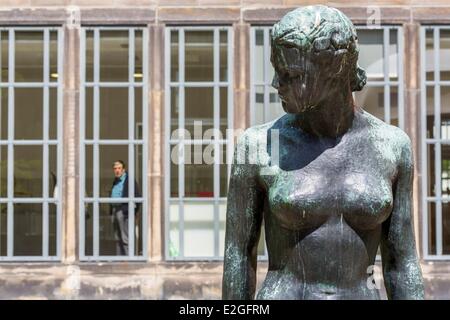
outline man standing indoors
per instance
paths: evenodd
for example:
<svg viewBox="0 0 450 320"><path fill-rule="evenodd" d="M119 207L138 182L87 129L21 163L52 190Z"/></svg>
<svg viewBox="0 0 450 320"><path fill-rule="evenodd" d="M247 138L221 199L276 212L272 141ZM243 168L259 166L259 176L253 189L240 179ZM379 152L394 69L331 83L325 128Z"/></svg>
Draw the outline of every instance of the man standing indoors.
<svg viewBox="0 0 450 320"><path fill-rule="evenodd" d="M117 255L128 255L128 240L129 236L128 231L128 203L114 203L111 205L110 212L112 218L116 242ZM111 191L111 198L126 198L129 196L128 191L128 175L125 169L125 163L121 160L116 160L113 164L113 169L115 177ZM136 180L135 183L135 197L140 197L141 195ZM139 203L134 203L134 215L138 212L140 207Z"/></svg>

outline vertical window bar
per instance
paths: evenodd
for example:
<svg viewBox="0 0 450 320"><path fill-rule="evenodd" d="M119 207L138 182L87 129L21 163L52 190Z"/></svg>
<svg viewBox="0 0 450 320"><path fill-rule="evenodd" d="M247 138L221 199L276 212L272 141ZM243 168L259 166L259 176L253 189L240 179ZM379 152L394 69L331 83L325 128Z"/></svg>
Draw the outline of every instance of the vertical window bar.
<svg viewBox="0 0 450 320"><path fill-rule="evenodd" d="M214 79L213 100L213 111L214 123L213 125L216 132L214 134L214 156L213 179L214 209L213 215L214 219L214 257L219 257L219 205L220 189L220 167L219 160L220 158L217 131L220 130L220 93L219 85L220 77L219 79L220 65L220 56L219 29L215 27L213 37L213 60L214 66L213 75Z"/></svg>
<svg viewBox="0 0 450 320"><path fill-rule="evenodd" d="M62 199L63 163L63 150L61 146L63 145L62 135L63 129L63 113L62 109L63 93L62 89L63 79L63 68L64 46L63 48L64 40L64 34L61 28L58 28L57 35L58 50L57 65L58 82L57 93L57 137L58 141L57 154L57 177L60 181L57 181L57 193L58 197L57 199L56 235L56 255L59 259L61 255L61 249L62 235L61 231L62 217ZM83 187L84 181L78 184ZM80 167L82 166L82 162L80 162Z"/></svg>
<svg viewBox="0 0 450 320"><path fill-rule="evenodd" d="M98 144L99 136L99 101L100 57L99 47L100 43L100 32L98 29L94 29L94 98L93 111L94 125L93 136L94 140L93 149L93 174L94 186L93 195L95 200L93 204L94 213L93 228L93 236L94 240L93 247L93 256L98 259L99 255L99 204L98 200L99 196L99 142Z"/></svg>
<svg viewBox="0 0 450 320"><path fill-rule="evenodd" d="M234 143L234 132L233 134L234 126L234 113L233 102L234 86L233 69L234 71L233 49L234 35L231 28L227 28L227 38L228 42L227 53L228 58L227 59L228 86L227 95L228 95L227 104L228 120L227 127L232 134L226 137L227 141L227 166L228 182L231 172L231 161L233 157ZM254 36L254 31L252 31L250 35ZM251 99L253 99L253 94L251 94ZM251 113L253 108L250 108ZM253 78L253 71L251 76ZM250 118L253 119L254 115ZM250 60L254 60L253 58Z"/></svg>
<svg viewBox="0 0 450 320"><path fill-rule="evenodd" d="M129 142L128 147L129 168L128 171L128 191L129 189L128 197L134 201L128 201L128 253L129 257L134 256L134 243L135 237L134 220L135 222L134 207L135 203L134 200L135 196L134 189L135 174L134 161L134 144ZM129 29L128 49L128 79L129 83L128 88L128 124L129 128L128 133L128 137L129 141L134 141L134 120L135 108L134 103L135 99L134 94L134 74L135 40L134 35L135 37L134 29Z"/></svg>
<svg viewBox="0 0 450 320"><path fill-rule="evenodd" d="M185 33L183 27L179 31L179 129L182 130L182 136L179 144L180 148L179 153L181 155L180 162L178 167L179 173L179 195L180 199L179 204L179 239L180 257L184 257L184 208L183 206L185 194L184 186L185 172L185 137L184 133L185 123L185 57Z"/></svg>
<svg viewBox="0 0 450 320"><path fill-rule="evenodd" d="M80 87L80 113L79 117L80 129L80 137L81 145L79 159L80 165L80 169L79 177L80 175L79 192L80 196L79 211L79 240L80 246L79 250L81 259L85 257L85 218L86 220L85 199L86 182L85 175L85 150L86 146L85 141L85 88L86 77L85 79L86 71L86 30L82 29L80 34L81 38L80 45L80 77L82 85Z"/></svg>
<svg viewBox="0 0 450 320"><path fill-rule="evenodd" d="M148 91L148 62L149 58L148 45L148 28L144 28L142 31L143 55L143 79L142 102L142 124L143 136L142 138L144 142L142 147L143 153L142 178L142 187L141 185L143 199L141 217L142 215L142 254L146 257L148 250L148 223L147 225L148 218L147 201L144 201L148 195L147 191L148 163Z"/></svg>
<svg viewBox="0 0 450 320"><path fill-rule="evenodd" d="M14 89L12 85L15 81L14 77L15 63L15 31L10 28L9 33L8 53L9 51L8 74L8 80L9 84L8 89L8 163L7 192L8 196L7 215L7 257L13 257L14 239L14 214L13 212L14 208L12 200L14 196L14 150L13 146L14 134Z"/></svg>
<svg viewBox="0 0 450 320"><path fill-rule="evenodd" d="M397 28L398 49L397 60L397 68L399 85L398 86L398 111L399 127L403 130L405 129L404 120L404 70L403 66L404 46L404 28Z"/></svg>
<svg viewBox="0 0 450 320"><path fill-rule="evenodd" d="M165 63L164 73L165 77L165 99L166 103L164 116L165 118L165 150L164 154L165 162L164 171L166 178L164 183L165 203L165 212L164 216L165 226L165 235L164 233L165 240L164 245L165 255L166 259L170 257L169 247L170 239L169 232L170 234L170 226L169 226L171 218L170 213L170 201L171 195L170 191L171 185L171 172L170 168L171 164L171 158L170 139L171 135L170 131L171 125L171 90L170 84L171 78L171 42L172 44L171 34L172 28L166 28L165 33L165 39L164 43L165 47L165 55L164 59Z"/></svg>
<svg viewBox="0 0 450 320"><path fill-rule="evenodd" d="M390 104L390 73L389 75L390 69L389 65L390 53L389 28L384 26L383 31L383 38L384 60L384 114L384 118L385 122L389 124L391 123Z"/></svg>
<svg viewBox="0 0 450 320"><path fill-rule="evenodd" d="M440 32L439 28L434 28L434 32L433 36L434 40L434 76L435 82L434 93L435 97L434 101L435 103L434 107L435 117L435 137L438 141L436 144L435 165L436 195L438 200L436 204L436 255L442 255L442 206L441 165L441 131L440 102L440 68L439 64L440 54Z"/></svg>
<svg viewBox="0 0 450 320"><path fill-rule="evenodd" d="M255 76L254 74L257 66L256 65L255 53L256 39L256 34L257 28L251 28L250 35L250 75L251 79L250 92L250 125L254 125L256 121L255 100ZM233 141L234 143L234 138Z"/></svg>
<svg viewBox="0 0 450 320"><path fill-rule="evenodd" d="M49 75L50 61L49 48L50 44L49 29L44 29L43 58L43 66L44 70L43 75L44 88L43 101L43 170L43 179L42 183L43 193L43 200L42 231L42 252L44 257L48 257L49 245L49 204L48 202L49 194L48 190L49 186L48 180L49 176L49 147L48 143L49 137Z"/></svg>
<svg viewBox="0 0 450 320"><path fill-rule="evenodd" d="M426 130L427 123L426 86L426 57L425 59L426 51L426 30L423 26L420 30L420 58L421 62L420 66L421 72L421 132L421 172L426 173L427 171L427 155ZM423 183L422 184L422 248L424 257L428 257L429 253L428 233L428 215L429 217L427 198L428 174L422 174Z"/></svg>
<svg viewBox="0 0 450 320"><path fill-rule="evenodd" d="M268 83L270 83L269 74L269 65L270 61L267 61L270 54L269 39L270 41L269 34L269 28L264 28L263 48L264 52L263 54L264 64L263 68L264 86L264 115L263 117L264 121L265 121L269 114L270 101L269 88Z"/></svg>

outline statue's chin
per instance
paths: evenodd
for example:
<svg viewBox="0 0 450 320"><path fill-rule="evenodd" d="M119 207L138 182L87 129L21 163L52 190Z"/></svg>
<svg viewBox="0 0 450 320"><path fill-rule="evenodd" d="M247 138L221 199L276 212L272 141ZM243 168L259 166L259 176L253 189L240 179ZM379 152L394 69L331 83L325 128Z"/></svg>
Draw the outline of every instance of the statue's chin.
<svg viewBox="0 0 450 320"><path fill-rule="evenodd" d="M284 102L282 102L282 106L284 110L286 113L295 114L299 114L312 110L316 107L315 105L307 104L300 104L298 103L294 105L292 104L288 104Z"/></svg>

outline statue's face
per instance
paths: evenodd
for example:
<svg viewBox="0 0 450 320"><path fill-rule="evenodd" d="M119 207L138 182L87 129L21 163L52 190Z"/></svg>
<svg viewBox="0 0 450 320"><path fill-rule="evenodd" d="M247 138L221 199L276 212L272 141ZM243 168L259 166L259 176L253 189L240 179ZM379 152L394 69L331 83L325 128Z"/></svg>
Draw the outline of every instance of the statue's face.
<svg viewBox="0 0 450 320"><path fill-rule="evenodd" d="M298 48L287 43L276 45L272 53L272 61L275 68L275 76L273 80L273 85L278 91L284 110L288 113L300 113L316 107L323 101L328 100L339 90L348 90L348 81L349 79L347 70L342 70L344 54L336 54L336 50L323 50L317 51L312 48L307 51L298 49Z"/></svg>

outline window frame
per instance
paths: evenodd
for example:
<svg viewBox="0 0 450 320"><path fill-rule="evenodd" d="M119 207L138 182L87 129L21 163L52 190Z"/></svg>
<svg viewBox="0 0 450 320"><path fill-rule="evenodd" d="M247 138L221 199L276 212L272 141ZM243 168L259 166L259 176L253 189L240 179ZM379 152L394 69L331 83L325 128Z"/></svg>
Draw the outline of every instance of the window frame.
<svg viewBox="0 0 450 320"><path fill-rule="evenodd" d="M191 139L171 139L171 88L179 88L178 103L180 110L178 114L178 124L177 129L185 129L185 88L213 88L214 110L213 128L220 129L220 88L227 87L227 129L233 129L233 108L234 104L233 99L234 95L233 84L234 67L233 50L234 36L232 26L219 26L166 26L165 31L165 129L164 194L164 228L165 232L164 241L164 251L165 259L169 261L201 261L222 260L224 255L220 253L220 218L219 205L226 204L227 197L220 197L220 166L218 162L219 152L215 152L213 175L214 196L209 198L197 197L184 197L184 160L178 164L178 197L171 197L170 188L171 177L170 172L171 146L179 144L180 159L184 158L184 146L203 145L214 144L214 150L218 150L219 146L226 145L227 163L227 181L229 181L232 154L234 147L234 141L229 136L222 132L225 138L219 139L215 135L213 140ZM214 256L184 256L184 203L195 202L209 203L214 206L213 220L214 228ZM213 48L214 62L213 81L184 82L185 66L185 31L213 31ZM178 205L178 234L179 256L170 256L170 207L172 203ZM178 81L171 81L171 31L178 31L178 66L179 74ZM220 31L227 31L227 81L220 81Z"/></svg>
<svg viewBox="0 0 450 320"><path fill-rule="evenodd" d="M23 261L30 262L53 261L61 261L62 235L62 196L63 174L63 83L64 35L63 28L47 26L40 27L0 27L0 31L8 31L8 82L0 82L0 89L8 88L8 140L0 140L0 146L7 146L8 153L7 180L7 198L0 198L0 203L7 204L7 256L0 256L0 262L12 262ZM42 256L14 256L14 204L27 204L42 204ZM14 197L14 146L42 146L42 160L43 166L42 197ZM15 109L14 93L16 88L38 88L43 89L43 132L42 139L14 139ZM43 81L35 82L15 82L15 31L43 32ZM49 146L56 146L57 183L56 188L57 194L56 198L49 194ZM49 204L56 204L56 255L49 257ZM56 31L57 39L57 71L58 77L57 81L50 81L50 31ZM50 88L56 88L57 92L56 109L57 107L56 139L50 139L49 135L50 103Z"/></svg>
<svg viewBox="0 0 450 320"><path fill-rule="evenodd" d="M150 107L148 101L149 81L148 77L149 59L149 33L147 27L135 26L81 26L80 31L80 112L79 117L80 129L79 136L80 142L79 163L80 167L79 182L79 230L78 234L79 252L79 258L80 262L101 261L146 261L148 257L149 234L148 225L147 177L148 173L147 167L148 159L148 113ZM129 212L133 212L135 203L141 203L142 225L142 255L134 255L135 247L135 238L129 235L129 256L119 255L100 255L100 232L99 228L100 204L105 203L122 203L127 201ZM133 196L125 198L100 197L100 172L99 151L100 145L128 146L128 152L127 175L134 178L128 180L128 190ZM128 88L128 139L99 139L100 119L98 112L100 105L100 88ZM128 81L102 81L100 77L100 31L128 31ZM92 255L85 255L86 242L85 223L85 204L92 204L93 232L93 242ZM86 174L85 147L92 144L93 160L93 184L92 197L85 196ZM135 52L135 34L137 30L142 31L142 81L135 82L134 78L135 66L134 58ZM85 120L86 110L85 90L91 87L93 88L93 128L92 139L86 139L86 124ZM86 31L93 31L93 81L86 81ZM135 106L135 88L142 87L142 139L136 139ZM135 164L137 151L137 146L142 146L142 176L141 197L134 197ZM133 235L135 230L135 218L133 214L129 214L128 225L128 234Z"/></svg>
<svg viewBox="0 0 450 320"><path fill-rule="evenodd" d="M422 243L423 259L431 261L436 260L450 260L450 254L443 254L443 221L442 202L450 202L450 196L442 196L442 168L441 145L450 145L450 140L441 138L441 87L444 86L450 88L450 80L440 80L440 31L445 30L450 31L450 25L420 25L420 71L421 99L420 103L421 133L421 163L422 181L421 185L422 191L421 197L422 211ZM432 30L433 34L433 38L434 80L426 80L426 31ZM435 170L435 196L428 195L428 167L427 146L435 146L435 156L434 160ZM435 228L436 254L430 254L428 224L429 215L428 208L428 203L435 203ZM427 139L427 87L433 88L433 92L434 106L433 104L434 129L433 136Z"/></svg>

